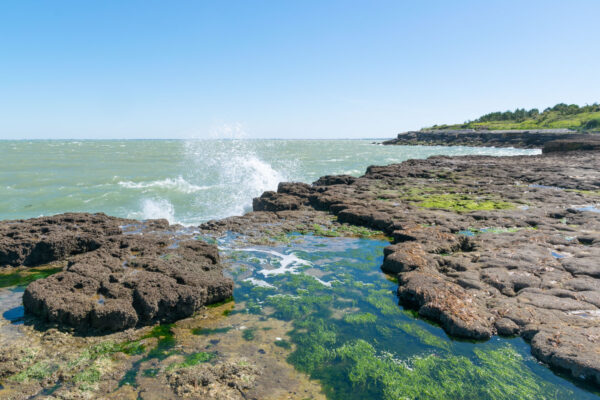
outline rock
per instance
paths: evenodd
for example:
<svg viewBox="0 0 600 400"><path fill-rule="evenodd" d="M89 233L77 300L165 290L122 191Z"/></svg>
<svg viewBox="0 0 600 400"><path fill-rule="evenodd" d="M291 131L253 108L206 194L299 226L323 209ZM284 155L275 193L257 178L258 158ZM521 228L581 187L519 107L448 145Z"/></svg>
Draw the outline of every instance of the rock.
<svg viewBox="0 0 600 400"><path fill-rule="evenodd" d="M312 184L315 186L320 186L343 185L349 185L355 182L357 178L349 175L330 175L324 176L320 178Z"/></svg>
<svg viewBox="0 0 600 400"><path fill-rule="evenodd" d="M541 331L535 334L531 340L532 354L540 360L558 369L569 371L573 377L583 380L589 380L596 384L600 384L600 354L597 348L597 338L600 337L600 331L599 327L581 328L576 327L565 331ZM575 349L581 349L579 352Z"/></svg>
<svg viewBox="0 0 600 400"><path fill-rule="evenodd" d="M446 281L438 275L414 271L400 275L398 293L400 300L405 304L417 308L420 315L440 322L447 332L455 336L480 340L490 338L493 332L490 322L491 317L483 308L478 306L472 297L461 287Z"/></svg>
<svg viewBox="0 0 600 400"><path fill-rule="evenodd" d="M501 318L496 320L494 325L495 325L496 330L499 335L507 336L511 336L516 335L519 331L519 327L516 323L511 320L507 318Z"/></svg>
<svg viewBox="0 0 600 400"><path fill-rule="evenodd" d="M246 399L244 390L252 388L259 373L258 368L252 365L229 362L220 362L215 365L209 364L201 364L187 368L183 368L167 372L167 381L179 399L180 398L192 398L196 399L207 398L230 399Z"/></svg>
<svg viewBox="0 0 600 400"><path fill-rule="evenodd" d="M575 137L581 137L585 138L595 136L591 134L578 135L575 131L564 129L542 129L520 130L487 130L483 129L479 130L469 129L456 130L450 129L429 129L431 130L411 131L398 134L396 139L385 141L381 144L388 145L460 145L506 147L535 148L539 148L548 143L564 141L570 142ZM561 146L554 145L550 148L555 148Z"/></svg>
<svg viewBox="0 0 600 400"><path fill-rule="evenodd" d="M85 214L70 213L51 217L45 217L26 220L4 221L0 222L0 266L32 266L44 264L63 259L69 256L83 253L97 249L102 245L102 240L112 236L120 234L119 224L128 224L134 221L111 218L103 214Z"/></svg>
<svg viewBox="0 0 600 400"><path fill-rule="evenodd" d="M263 193L260 197L253 199L253 209L257 211L271 211L294 210L298 210L302 204L301 198L291 195L269 191L268 191Z"/></svg>
<svg viewBox="0 0 600 400"><path fill-rule="evenodd" d="M20 232L3 238L1 247L7 264L13 266L20 263L30 266L57 260L69 260L65 271L31 283L23 294L23 302L26 312L34 314L46 321L74 328L79 331L117 331L137 326L173 321L190 316L207 304L222 301L232 295L233 281L222 276L217 247L197 240L190 236L173 235L175 228L162 219L143 223L111 217L101 214L66 214L23 221L5 221L0 223L0 232ZM128 234L122 227L129 227L135 232L142 230L143 234Z"/></svg>
<svg viewBox="0 0 600 400"><path fill-rule="evenodd" d="M549 141L544 144L542 151L544 154L551 153L556 153L576 151L600 151L600 135L577 135L576 137Z"/></svg>
<svg viewBox="0 0 600 400"><path fill-rule="evenodd" d="M382 266L382 270L389 273L395 273L406 272L417 269L424 269L431 265L432 261L428 259L427 255L419 243L409 246L395 247L398 245L386 247L386 251L392 251L385 258ZM390 250L391 247L394 250Z"/></svg>

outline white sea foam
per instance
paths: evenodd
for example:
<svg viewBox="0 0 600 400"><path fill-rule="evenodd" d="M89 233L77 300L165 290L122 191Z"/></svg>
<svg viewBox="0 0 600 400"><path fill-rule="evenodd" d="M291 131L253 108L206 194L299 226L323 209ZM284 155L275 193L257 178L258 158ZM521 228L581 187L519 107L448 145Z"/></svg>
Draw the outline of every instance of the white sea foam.
<svg viewBox="0 0 600 400"><path fill-rule="evenodd" d="M141 202L141 210L139 211L129 213L128 218L145 220L150 219L167 219L172 224L176 222L175 217L175 211L173 206L167 199L154 198L156 199L143 199Z"/></svg>
<svg viewBox="0 0 600 400"><path fill-rule="evenodd" d="M243 280L245 281L243 282L248 282L254 285L254 286L266 288L276 288L273 285L263 280L251 277Z"/></svg>
<svg viewBox="0 0 600 400"><path fill-rule="evenodd" d="M243 249L237 249L241 251L258 252L273 255L278 259L280 265L278 268L270 269L263 269L257 272L266 277L288 273L294 274L298 274L298 267L313 265L309 262L298 257L294 254L284 254L271 250L264 250L252 248L247 248Z"/></svg>
<svg viewBox="0 0 600 400"><path fill-rule="evenodd" d="M146 182L120 181L118 183L120 186L131 189L145 189L154 188L178 191L187 194L188 194L208 189L212 186L206 186L194 185L183 178L180 176L174 179L168 178L161 180Z"/></svg>

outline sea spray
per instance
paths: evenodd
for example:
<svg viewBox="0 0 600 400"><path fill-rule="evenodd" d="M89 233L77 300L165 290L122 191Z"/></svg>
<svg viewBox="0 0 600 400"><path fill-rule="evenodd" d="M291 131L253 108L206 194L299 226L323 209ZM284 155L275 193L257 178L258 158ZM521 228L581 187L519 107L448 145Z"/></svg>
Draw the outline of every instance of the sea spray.
<svg viewBox="0 0 600 400"><path fill-rule="evenodd" d="M214 204L197 204L197 206L212 210L212 218L221 218L233 215L240 215L250 210L253 198L268 190L276 190L278 183L291 179L288 171L275 169L272 165L257 155L252 142L243 140L234 139L232 140L213 140L209 141L201 140L187 141L186 146L186 158L189 164L194 166L192 182L210 182L219 188L219 194ZM199 200L206 202L206 198Z"/></svg>
<svg viewBox="0 0 600 400"><path fill-rule="evenodd" d="M171 223L177 222L175 218L175 211L173 205L166 199L155 198L151 199L143 199L141 202L141 211L130 213L128 217L131 218L143 220L152 219L167 219Z"/></svg>

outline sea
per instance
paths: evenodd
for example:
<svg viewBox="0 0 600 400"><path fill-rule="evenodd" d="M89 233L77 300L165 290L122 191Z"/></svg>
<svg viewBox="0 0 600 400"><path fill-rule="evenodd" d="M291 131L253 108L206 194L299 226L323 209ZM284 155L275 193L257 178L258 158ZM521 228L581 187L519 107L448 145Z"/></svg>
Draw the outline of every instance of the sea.
<svg viewBox="0 0 600 400"><path fill-rule="evenodd" d="M494 155L498 156L540 154L539 150L529 149L428 146L383 146L372 140L229 140L38 140L0 141L0 220L30 218L66 212L103 212L109 215L137 219L165 218L171 222L188 226L197 225L208 220L243 214L251 209L252 199L267 190L276 190L278 183L286 181L312 182L324 175L335 174L363 175L369 165L383 165L438 155Z"/></svg>

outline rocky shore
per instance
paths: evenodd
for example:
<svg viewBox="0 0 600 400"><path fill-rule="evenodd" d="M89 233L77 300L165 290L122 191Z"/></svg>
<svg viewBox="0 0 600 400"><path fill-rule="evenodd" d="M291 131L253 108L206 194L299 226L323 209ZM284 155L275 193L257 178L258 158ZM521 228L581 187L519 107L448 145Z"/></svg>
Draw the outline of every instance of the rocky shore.
<svg viewBox="0 0 600 400"><path fill-rule="evenodd" d="M600 155L595 152L569 154L496 158L483 156L437 157L381 167L370 167L363 177L325 176L313 184L281 184L277 193L267 192L254 202L254 208L260 210L308 209L325 210L337 216L338 221L379 229L393 237L394 243L386 249L382 270L398 275L398 294L402 304L417 309L420 315L438 321L450 335L483 341L494 335L519 335L530 341L533 356L553 367L569 372L574 378L600 383L600 211Z"/></svg>
<svg viewBox="0 0 600 400"><path fill-rule="evenodd" d="M434 145L457 146L482 146L528 148L542 148L547 142L570 140L577 139L592 140L596 139L600 135L588 134L583 134L566 129L543 129L521 130L476 130L472 129L454 130L433 130L410 131L398 134L397 138L381 142L385 145Z"/></svg>
<svg viewBox="0 0 600 400"><path fill-rule="evenodd" d="M67 262L64 271L34 282L27 286L23 298L25 310L40 317L44 321L69 326L88 334L93 331L115 331L162 322L170 322L191 316L205 305L225 300L233 294L233 282L223 276L217 247L194 239L191 235L174 237L178 227L169 225L166 220L152 220L140 226L138 221L110 217L103 214L64 214L55 216L19 221L5 221L0 224L0 265L5 269L12 267L33 267L59 261Z"/></svg>
<svg viewBox="0 0 600 400"><path fill-rule="evenodd" d="M62 338L67 344L77 340L94 341L98 335L113 332L119 340L129 338L128 346L156 338L158 350L168 340L172 328L131 340L144 326L179 321L193 326L198 315L211 319L204 306L230 298L234 282L225 277L217 246L198 239L199 234L219 235L229 232L243 233L246 243L262 243L281 240L282 234L310 230L317 234L349 226L364 227L382 232L391 239L381 269L398 278L398 296L402 305L416 310L421 317L437 322L453 337L487 341L494 335L521 336L530 342L532 354L541 361L580 380L600 384L600 152L553 152L538 156L498 157L477 156L435 157L386 166L372 166L359 178L348 176L324 176L312 184L282 182L276 192L266 192L253 202L254 211L245 215L208 222L196 228L185 228L160 219L142 222L92 214L69 214L25 220L0 222L0 269L3 274L24 271L44 265L58 265L63 271L29 284L23 296L24 307L34 323L32 336L57 338L74 333L90 339ZM222 398L250 398L244 393L262 379L256 365L223 363L195 367L197 373L167 369L158 377L173 388L171 393L207 396L227 392ZM20 370L22 356L12 351L0 353L0 379ZM199 383L198 376L206 377L206 385ZM239 327L247 323L240 313ZM274 383L262 380L263 389ZM118 386L123 399L126 388ZM129 351L129 347L118 347L120 352ZM285 332L285 326L270 327ZM277 374L268 379L282 379Z"/></svg>

